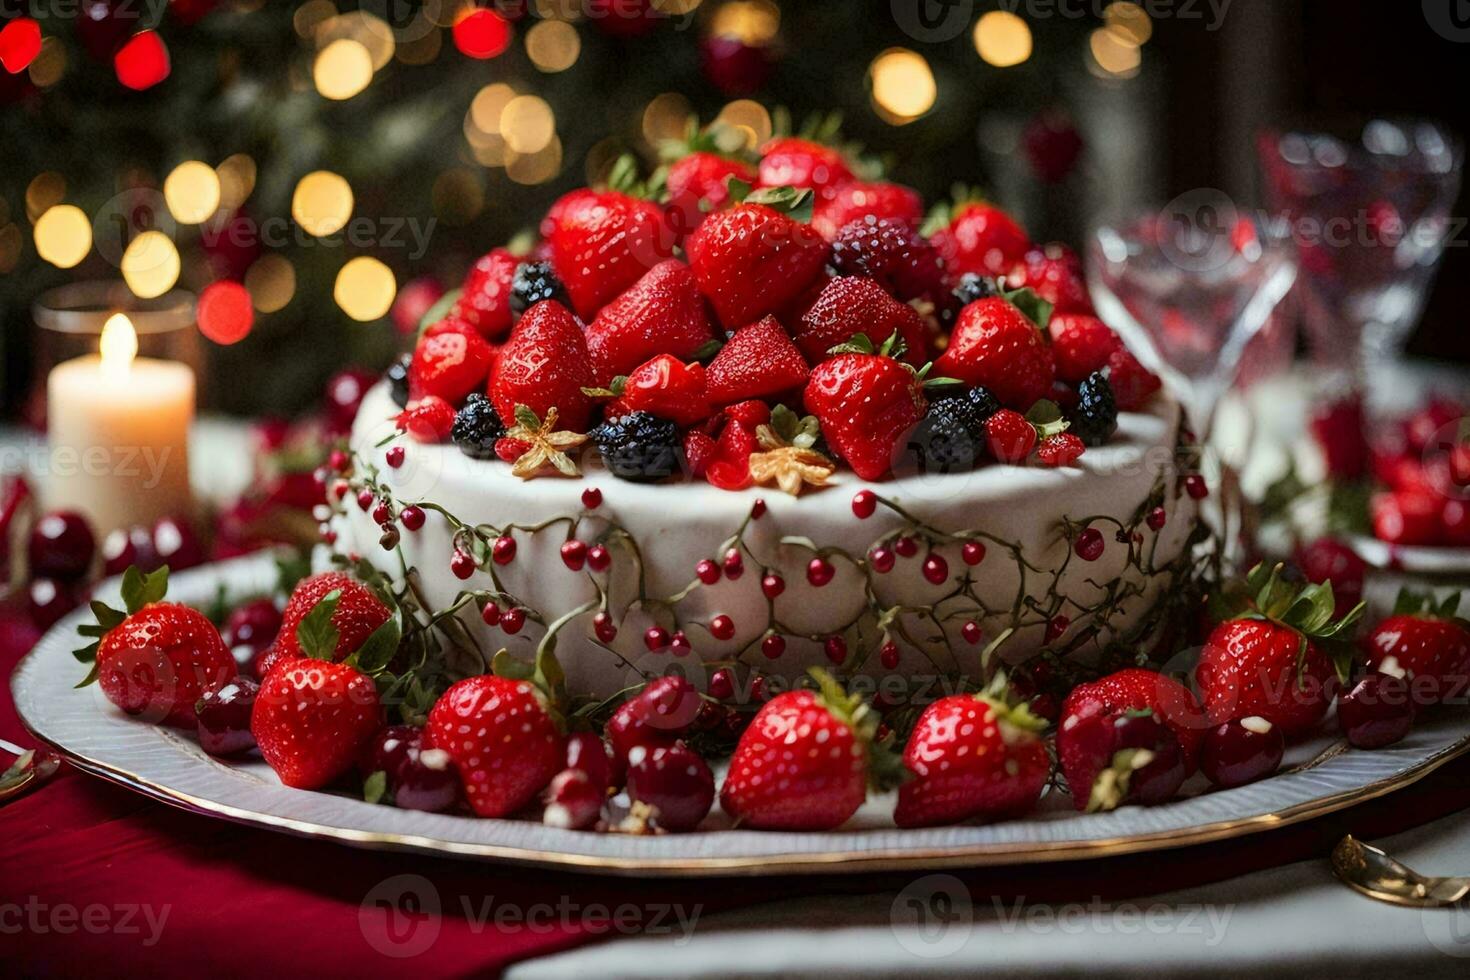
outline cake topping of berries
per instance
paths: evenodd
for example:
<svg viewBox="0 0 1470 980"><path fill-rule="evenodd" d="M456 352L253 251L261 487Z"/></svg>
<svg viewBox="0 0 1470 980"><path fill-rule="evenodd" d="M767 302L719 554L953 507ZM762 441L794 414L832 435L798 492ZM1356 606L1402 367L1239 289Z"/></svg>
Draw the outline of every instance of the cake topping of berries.
<svg viewBox="0 0 1470 980"><path fill-rule="evenodd" d="M1103 445L1116 431L1118 411L1111 386L1102 372L1093 372L1078 387L1078 403L1066 413L1073 433L1089 446Z"/></svg>
<svg viewBox="0 0 1470 980"><path fill-rule="evenodd" d="M819 427L816 417L810 416L798 419L795 413L783 405L772 411L770 423L757 426L757 436L762 451L750 454L749 467L752 480L759 484L775 483L783 492L796 496L807 486L818 488L825 486L837 468L826 456L814 449L819 437Z"/></svg>
<svg viewBox="0 0 1470 980"><path fill-rule="evenodd" d="M697 359L716 339L694 274L688 266L674 259L657 264L619 296L599 311L586 330L586 342L596 378L600 384L607 384L616 376L630 373L635 367L661 354L668 354L685 361Z"/></svg>
<svg viewBox="0 0 1470 980"><path fill-rule="evenodd" d="M854 339L854 352L841 353L812 370L803 397L806 410L817 418L827 442L862 479L875 480L889 473L907 439L923 417L927 406L922 381L914 370L884 354L858 352L865 346L871 348L865 335Z"/></svg>
<svg viewBox="0 0 1470 980"><path fill-rule="evenodd" d="M635 482L654 482L668 478L679 471L678 450L681 442L674 421L659 418L645 411L636 411L604 422L590 432L591 439L596 444L607 467L616 477Z"/></svg>
<svg viewBox="0 0 1470 980"><path fill-rule="evenodd" d="M841 275L870 277L900 300L938 297L942 292L942 262L934 246L905 221L868 215L842 227L833 239L831 263Z"/></svg>
<svg viewBox="0 0 1470 980"><path fill-rule="evenodd" d="M987 388L1004 406L1024 412L1050 392L1054 377L1052 354L1042 333L1051 311L1031 294L1024 291L1002 297L984 298L971 303L960 312L948 347L935 363L936 373ZM1018 302L1026 306L1032 314L1023 311Z"/></svg>
<svg viewBox="0 0 1470 980"><path fill-rule="evenodd" d="M469 396L465 404L456 415L450 434L451 438L464 454L472 458L485 460L495 458L495 443L506 434L506 429L488 396L475 392Z"/></svg>
<svg viewBox="0 0 1470 980"><path fill-rule="evenodd" d="M515 413L516 424L508 430L502 442L513 441L524 445L525 449L513 463L511 474L527 480L551 469L562 476L573 477L580 475L580 471L568 452L579 447L589 440L587 435L559 429L557 407L550 408L543 419L526 405L516 405Z"/></svg>
<svg viewBox="0 0 1470 980"><path fill-rule="evenodd" d="M909 444L915 451L920 468L927 472L961 472L971 469L984 458L987 441L986 422L1002 408L990 393L982 387L967 388L962 385L941 385L927 391L931 399L928 412L910 438Z"/></svg>
<svg viewBox="0 0 1470 980"><path fill-rule="evenodd" d="M555 300L564 304L570 302L565 287L556 276L549 260L522 262L516 269L512 282L509 306L516 315L522 314L532 306L544 300Z"/></svg>

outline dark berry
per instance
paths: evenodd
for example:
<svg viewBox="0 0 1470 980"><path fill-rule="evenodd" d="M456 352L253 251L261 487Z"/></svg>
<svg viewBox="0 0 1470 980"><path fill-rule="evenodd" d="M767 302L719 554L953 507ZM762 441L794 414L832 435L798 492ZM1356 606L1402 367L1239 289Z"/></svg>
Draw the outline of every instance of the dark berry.
<svg viewBox="0 0 1470 980"><path fill-rule="evenodd" d="M681 741L671 745L648 748L640 747L630 752L627 776L628 791L631 799L648 805L655 810L654 821L661 829L675 832L693 830L708 814L714 798L714 778L707 764L699 755Z"/></svg>
<svg viewBox="0 0 1470 980"><path fill-rule="evenodd" d="M406 408L409 400L409 372L412 361L412 353L404 353L389 366L386 373L389 383L390 393L393 401L401 408Z"/></svg>
<svg viewBox="0 0 1470 980"><path fill-rule="evenodd" d="M584 731L573 734L567 739L566 768L578 770L586 774L593 785L604 791L611 785L613 774L613 755L610 747L597 733Z"/></svg>
<svg viewBox="0 0 1470 980"><path fill-rule="evenodd" d="M994 280L972 272L968 272L961 275L958 284L950 291L960 307L964 306L981 299L997 296L999 292Z"/></svg>
<svg viewBox="0 0 1470 980"><path fill-rule="evenodd" d="M868 215L850 222L838 231L832 245L831 264L842 275L871 277L899 300L908 300L927 296L934 297L942 288L942 262L935 247L920 235L905 221Z"/></svg>
<svg viewBox="0 0 1470 980"><path fill-rule="evenodd" d="M384 772L391 784L396 778L401 767L407 762L410 752L416 752L422 744L422 729L412 725L391 725L380 729L365 745L358 759L359 770L364 777L376 772Z"/></svg>
<svg viewBox="0 0 1470 980"><path fill-rule="evenodd" d="M1143 750L1152 753L1152 758L1142 766L1132 770L1128 778L1127 800L1145 805L1155 805L1166 802L1175 796L1187 775L1183 751L1177 736L1151 713L1123 715L1114 722L1117 750Z"/></svg>
<svg viewBox="0 0 1470 980"><path fill-rule="evenodd" d="M1257 716L1226 722L1211 729L1205 734L1200 757L1200 769L1211 782L1222 787L1234 787L1258 780L1274 773L1280 764L1285 750L1285 740L1280 728Z"/></svg>
<svg viewBox="0 0 1470 980"><path fill-rule="evenodd" d="M1087 446L1098 446L1108 441L1117 429L1117 408L1110 384L1101 372L1094 372L1078 385L1078 404L1067 413L1071 432L1080 437Z"/></svg>
<svg viewBox="0 0 1470 980"><path fill-rule="evenodd" d="M398 769L395 778L390 777L394 805L400 808L426 812L442 812L454 806L459 798L461 780L448 753L438 748L412 748Z"/></svg>
<svg viewBox="0 0 1470 980"><path fill-rule="evenodd" d="M549 261L525 262L517 267L513 279L509 304L514 313L521 314L538 302L554 299L569 306L565 288L553 271Z"/></svg>
<svg viewBox="0 0 1470 980"><path fill-rule="evenodd" d="M249 750L256 745L250 725L253 706L260 687L254 679L238 675L216 691L208 692L196 703L197 730L201 748L213 756L229 756Z"/></svg>
<svg viewBox="0 0 1470 980"><path fill-rule="evenodd" d="M271 644L280 630L282 619L281 613L271 599L259 599L236 608L228 616L222 635L226 645L232 648L243 646L250 648L252 654Z"/></svg>
<svg viewBox="0 0 1470 980"><path fill-rule="evenodd" d="M102 549L104 564L103 574L109 577L122 574L130 567L136 565L140 571L149 572L157 570L162 564L154 548L151 531L146 527L137 526L127 529L118 529L111 532L103 542Z"/></svg>
<svg viewBox="0 0 1470 980"><path fill-rule="evenodd" d="M44 515L31 530L28 548L29 571L34 576L69 581L85 577L90 569L96 550L95 536L85 518L76 512L65 511Z"/></svg>
<svg viewBox="0 0 1470 980"><path fill-rule="evenodd" d="M1105 547L1105 542L1100 531L1095 528L1089 527L1080 532L1074 544L1074 552L1082 559L1090 562L1098 560L1103 554Z"/></svg>
<svg viewBox="0 0 1470 980"><path fill-rule="evenodd" d="M1414 722L1415 710L1408 683L1402 677L1381 673L1371 673L1364 677L1347 693L1340 698L1337 709L1339 726L1349 743L1358 748L1371 749L1381 748L1399 741L1407 734Z"/></svg>
<svg viewBox="0 0 1470 980"><path fill-rule="evenodd" d="M934 388L935 396L927 413L910 438L909 445L916 454L920 468L927 472L961 472L973 468L982 458L986 444L986 423L1001 407L984 387L965 389L959 385L941 385Z"/></svg>
<svg viewBox="0 0 1470 980"><path fill-rule="evenodd" d="M673 476L678 470L678 449L680 441L676 425L673 421L658 418L647 412L637 411L616 419L605 421L589 433L609 470L619 478L635 482L653 482Z"/></svg>
<svg viewBox="0 0 1470 980"><path fill-rule="evenodd" d="M205 549L192 524L184 518L164 517L155 522L152 532L154 550L161 562L176 571L202 565L206 559Z"/></svg>
<svg viewBox="0 0 1470 980"><path fill-rule="evenodd" d="M464 406L457 412L451 431L451 438L464 453L472 458L486 460L496 458L495 443L507 433L505 427L487 395L476 393L470 395Z"/></svg>

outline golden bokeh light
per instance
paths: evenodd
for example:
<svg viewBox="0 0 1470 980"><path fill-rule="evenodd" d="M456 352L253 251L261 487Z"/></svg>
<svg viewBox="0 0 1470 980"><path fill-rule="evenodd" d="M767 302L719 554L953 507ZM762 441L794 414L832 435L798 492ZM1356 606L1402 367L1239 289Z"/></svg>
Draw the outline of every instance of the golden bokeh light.
<svg viewBox="0 0 1470 980"><path fill-rule="evenodd" d="M682 139L685 135L689 119L693 111L689 100L682 94L675 92L666 92L657 96L649 102L642 115L641 130L644 138L650 145L657 146L664 140Z"/></svg>
<svg viewBox="0 0 1470 980"><path fill-rule="evenodd" d="M290 303L296 290L296 277L294 266L285 257L272 253L263 256L251 265L244 276L244 286L250 292L253 306L261 313L273 313L282 309Z"/></svg>
<svg viewBox="0 0 1470 980"><path fill-rule="evenodd" d="M1152 36L1153 28L1151 18L1144 8L1138 4L1127 0L1118 0L1107 7L1104 12L1104 22L1106 27L1113 31L1118 32L1137 46L1147 43Z"/></svg>
<svg viewBox="0 0 1470 980"><path fill-rule="evenodd" d="M55 36L48 36L43 39L41 50L28 68L31 81L39 88L47 88L59 82L64 74L67 64L65 45Z"/></svg>
<svg viewBox="0 0 1470 980"><path fill-rule="evenodd" d="M45 260L58 268L69 269L80 263L91 250L93 239L92 226L85 213L78 207L69 204L50 207L36 221L33 231L38 254Z"/></svg>
<svg viewBox="0 0 1470 980"><path fill-rule="evenodd" d="M307 0L293 13L293 28L302 39L311 39L320 25L336 15L336 6L329 0Z"/></svg>
<svg viewBox="0 0 1470 980"><path fill-rule="evenodd" d="M769 140L773 132L773 126L770 114L760 103L746 99L732 101L724 106L716 118L716 122L740 131L746 136L745 149L756 149Z"/></svg>
<svg viewBox="0 0 1470 980"><path fill-rule="evenodd" d="M525 154L510 149L507 153L505 163L506 174L514 182L525 185L533 185L543 183L552 179L560 172L562 161L562 148L560 140L553 136L552 140L543 148L535 153Z"/></svg>
<svg viewBox="0 0 1470 980"><path fill-rule="evenodd" d="M200 161L187 161L174 168L165 179L163 187L164 198L170 212L179 223L188 225L204 223L218 210L222 195L221 182L214 168Z"/></svg>
<svg viewBox="0 0 1470 980"><path fill-rule="evenodd" d="M761 46L769 43L780 30L780 9L769 0L728 0L715 9L710 21L709 31L711 35L736 39L749 46Z"/></svg>
<svg viewBox="0 0 1470 980"><path fill-rule="evenodd" d="M929 64L923 56L911 50L900 48L892 48L880 54L874 61L870 69L873 102L887 121L897 124L907 123L929 111L937 99L937 86Z"/></svg>
<svg viewBox="0 0 1470 980"><path fill-rule="evenodd" d="M360 322L369 322L379 319L388 313L396 296L397 284L392 271L380 260L367 256L360 256L347 261L339 271L334 286L334 300L349 317Z"/></svg>
<svg viewBox="0 0 1470 980"><path fill-rule="evenodd" d="M231 211L243 204L254 190L257 174L257 168L253 159L245 154L233 154L222 161L216 169L216 173L220 186L220 208Z"/></svg>
<svg viewBox="0 0 1470 980"><path fill-rule="evenodd" d="M392 61L397 46L393 29L387 22L367 11L358 10L346 12L329 18L319 24L314 32L315 43L319 48L323 48L340 39L348 39L358 42L369 52L374 71L379 71Z"/></svg>
<svg viewBox="0 0 1470 980"><path fill-rule="evenodd" d="M525 43L528 56L538 70L548 73L561 72L571 67L579 58L581 47L580 37L576 28L563 21L547 20L536 23L526 34Z"/></svg>
<svg viewBox="0 0 1470 980"><path fill-rule="evenodd" d="M317 237L332 235L343 227L351 216L354 200L350 185L342 176L328 171L315 171L304 176L297 185L293 194L291 208L293 217L300 226L310 234Z"/></svg>
<svg viewBox="0 0 1470 980"><path fill-rule="evenodd" d="M49 209L62 202L66 194L66 181L62 175L53 171L47 171L38 175L28 184L25 194L25 200L28 219L34 223Z"/></svg>
<svg viewBox="0 0 1470 980"><path fill-rule="evenodd" d="M1141 63L1141 49L1124 33L1108 28L1099 28L1090 35L1088 66L1090 70L1105 77L1130 78L1138 73Z"/></svg>
<svg viewBox="0 0 1470 980"><path fill-rule="evenodd" d="M985 13L976 23L973 34L973 41L978 54L986 63L996 67L1010 67L1024 63L1032 55L1033 39L1029 27L1023 18L1011 12L998 10Z"/></svg>
<svg viewBox="0 0 1470 980"><path fill-rule="evenodd" d="M555 118L550 105L543 99L530 95L521 95L513 98L506 104L500 116L499 131L504 138L509 149L518 154L533 155L548 147L555 137Z"/></svg>
<svg viewBox="0 0 1470 980"><path fill-rule="evenodd" d="M371 81L373 74L373 58L367 47L360 42L350 38L340 38L329 43L318 54L313 66L313 80L318 92L327 99L338 101L350 99L364 90Z"/></svg>
<svg viewBox="0 0 1470 980"><path fill-rule="evenodd" d="M172 289L177 282L180 272L180 256L172 240L160 231L145 231L130 242L123 254L120 266L123 278L133 294L146 299L158 297Z"/></svg>
<svg viewBox="0 0 1470 980"><path fill-rule="evenodd" d="M516 96L514 89L508 84L498 82L486 86L479 90L472 101L469 112L469 120L478 131L485 134L500 134L501 118L506 107Z"/></svg>

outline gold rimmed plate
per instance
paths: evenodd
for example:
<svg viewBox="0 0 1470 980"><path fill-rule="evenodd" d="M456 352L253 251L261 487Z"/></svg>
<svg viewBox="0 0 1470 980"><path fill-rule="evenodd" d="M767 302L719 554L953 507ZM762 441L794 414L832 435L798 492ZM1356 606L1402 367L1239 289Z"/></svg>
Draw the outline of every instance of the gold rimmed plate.
<svg viewBox="0 0 1470 980"><path fill-rule="evenodd" d="M1231 791L1202 792L1158 808L1126 807L1108 814L1080 815L1058 793L1029 818L990 825L901 830L891 823L892 796L873 798L842 830L825 833L769 833L730 829L716 811L703 831L684 835L634 836L560 830L525 820L491 820L399 810L340 795L285 788L259 759L230 764L206 756L188 735L130 719L109 705L94 687L74 689L82 672L72 655L76 617L62 622L20 663L11 680L15 704L28 729L79 767L175 806L254 826L370 848L406 850L600 873L643 875L768 875L801 872L841 873L1076 860L1187 846L1255 833L1333 812L1408 785L1470 748L1470 712L1442 711L1426 719L1407 739L1384 751L1345 751L1329 734L1294 747L1281 774ZM277 572L270 556L258 556L181 573L170 584L174 600L204 604L222 589L236 597L268 590Z"/></svg>

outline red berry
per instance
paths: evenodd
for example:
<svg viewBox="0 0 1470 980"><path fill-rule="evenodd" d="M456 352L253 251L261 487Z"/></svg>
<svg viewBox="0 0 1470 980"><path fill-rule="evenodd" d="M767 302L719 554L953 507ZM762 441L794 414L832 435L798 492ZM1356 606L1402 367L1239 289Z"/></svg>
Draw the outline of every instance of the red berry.
<svg viewBox="0 0 1470 980"><path fill-rule="evenodd" d="M685 657L693 651L692 645L689 640L686 634L683 630L676 630L670 638L669 647L674 656L679 657Z"/></svg>
<svg viewBox="0 0 1470 980"><path fill-rule="evenodd" d="M1102 533L1095 528L1087 527L1079 534L1074 545L1074 551L1082 559L1090 562L1098 560L1103 554L1105 547L1105 543Z"/></svg>
<svg viewBox="0 0 1470 980"><path fill-rule="evenodd" d="M967 541L962 547L962 558L966 565L975 566L982 562L986 554L986 547L983 543L976 541Z"/></svg>
<svg viewBox="0 0 1470 980"><path fill-rule="evenodd" d="M869 557L873 569L881 574L891 571L895 564L896 559L893 551L881 546L872 550Z"/></svg>
<svg viewBox="0 0 1470 980"><path fill-rule="evenodd" d="M400 511L399 520L408 531L418 531L424 526L426 519L425 511L417 505L409 505Z"/></svg>
<svg viewBox="0 0 1470 980"><path fill-rule="evenodd" d="M917 554L918 548L918 544L916 540L910 537L900 537L894 543L894 549L898 555L907 558L912 557Z"/></svg>
<svg viewBox="0 0 1470 980"><path fill-rule="evenodd" d="M891 640L884 642L880 650L880 662L885 668L890 670L895 669L898 665L900 657L899 649L896 643Z"/></svg>
<svg viewBox="0 0 1470 980"><path fill-rule="evenodd" d="M1020 413L1007 409L1002 409L990 418L985 424L988 445L993 456L1001 462L1016 464L1023 462L1036 446L1037 436L1036 428Z"/></svg>
<svg viewBox="0 0 1470 980"><path fill-rule="evenodd" d="M744 571L743 559L738 548L731 548L726 553L723 559L723 566L726 577L733 581L738 579Z"/></svg>
<svg viewBox="0 0 1470 980"><path fill-rule="evenodd" d="M1385 673L1371 673L1358 682L1351 690L1340 698L1337 709L1339 727L1352 746L1367 749L1377 749L1395 743L1407 735L1415 720L1416 709L1408 683L1404 678Z"/></svg>
<svg viewBox="0 0 1470 980"><path fill-rule="evenodd" d="M587 559L588 566L595 571L602 571L608 568L611 560L610 555L604 545L594 545L588 550Z"/></svg>
<svg viewBox="0 0 1470 980"><path fill-rule="evenodd" d="M497 604L493 602L487 602L481 612L482 621L488 626L494 627L500 624L502 617L502 612Z"/></svg>
<svg viewBox="0 0 1470 980"><path fill-rule="evenodd" d="M855 494L852 500L852 511L860 519L867 519L875 513L877 505L877 497L871 490L862 490Z"/></svg>
<svg viewBox="0 0 1470 980"><path fill-rule="evenodd" d="M713 585L721 579L721 570L715 562L709 559L703 559L697 563L695 571L698 579L706 585Z"/></svg>
<svg viewBox="0 0 1470 980"><path fill-rule="evenodd" d="M682 741L672 745L635 748L629 753L627 779L629 798L652 807L654 823L663 830L677 832L694 830L708 813L715 797L714 777L705 761Z"/></svg>
<svg viewBox="0 0 1470 980"><path fill-rule="evenodd" d="M722 668L715 671L710 677L708 685L708 694L712 697L722 700L731 696L734 691L733 675L728 668Z"/></svg>
<svg viewBox="0 0 1470 980"><path fill-rule="evenodd" d="M492 546L492 558L495 563L501 565L507 564L514 560L517 550L517 544L515 539L508 535L502 535L495 540Z"/></svg>
<svg viewBox="0 0 1470 980"><path fill-rule="evenodd" d="M839 666L844 663L848 655L848 649L845 639L839 635L830 635L824 642L824 651L829 661Z"/></svg>
<svg viewBox="0 0 1470 980"><path fill-rule="evenodd" d="M1069 617L1058 614L1050 618L1046 626L1045 637L1046 642L1050 643L1055 641L1065 634L1071 625Z"/></svg>
<svg viewBox="0 0 1470 980"><path fill-rule="evenodd" d="M1050 437L1043 441L1037 451L1038 457L1043 464L1052 468L1072 465L1084 454L1086 446L1082 439L1070 432L1064 432Z"/></svg>
<svg viewBox="0 0 1470 980"><path fill-rule="evenodd" d="M924 578L932 584L941 585L947 581L949 574L949 570L947 562L942 556L932 553L923 561L922 572Z"/></svg>
<svg viewBox="0 0 1470 980"><path fill-rule="evenodd" d="M406 432L416 441L431 444L444 442L449 438L456 415L454 407L443 399L434 395L427 395L417 400L409 402L406 408L397 417L396 424L399 429Z"/></svg>
<svg viewBox="0 0 1470 980"><path fill-rule="evenodd" d="M1199 764L1201 770L1210 781L1221 787L1240 786L1271 775L1280 765L1285 749L1285 739L1279 727L1258 716L1224 722L1205 733L1202 745Z"/></svg>
<svg viewBox="0 0 1470 980"><path fill-rule="evenodd" d="M807 576L809 583L815 587L823 587L830 582L835 574L835 570L831 563L820 557L814 557L807 565Z"/></svg>
<svg viewBox="0 0 1470 980"><path fill-rule="evenodd" d="M1165 526L1167 519L1167 514L1164 508L1160 506L1152 509L1147 516L1146 523L1151 530L1157 531L1161 529Z"/></svg>
<svg viewBox="0 0 1470 980"><path fill-rule="evenodd" d="M372 514L373 522L383 525L389 524L393 519L392 511L386 502L379 501L373 509Z"/></svg>
<svg viewBox="0 0 1470 980"><path fill-rule="evenodd" d="M574 572L582 569L585 563L587 555L587 544L580 540L574 539L566 542L560 548L561 557L565 565Z"/></svg>
<svg viewBox="0 0 1470 980"><path fill-rule="evenodd" d="M33 576L69 581L84 577L91 568L96 548L95 536L83 515L70 511L49 514L41 518L32 529L28 544L29 567Z"/></svg>
<svg viewBox="0 0 1470 980"><path fill-rule="evenodd" d="M1208 496L1209 490L1203 476L1198 474L1191 474L1185 477L1184 486L1187 493L1192 499L1201 500Z"/></svg>
<svg viewBox="0 0 1470 980"><path fill-rule="evenodd" d="M224 757L239 754L255 747L256 743L250 728L252 709L259 690L258 682L248 677L236 676L219 688L206 690L196 705L197 731L201 748L210 755Z"/></svg>
<svg viewBox="0 0 1470 980"><path fill-rule="evenodd" d="M670 636L667 630L658 626L647 628L644 637L644 643L647 649L654 653L667 648L670 643Z"/></svg>
<svg viewBox="0 0 1470 980"><path fill-rule="evenodd" d="M721 640L730 640L735 634L735 624L729 616L722 614L713 618L710 622L709 631L714 638Z"/></svg>
<svg viewBox="0 0 1470 980"><path fill-rule="evenodd" d="M609 614L604 611L596 614L593 619L594 633L602 643L610 643L617 637L617 628Z"/></svg>
<svg viewBox="0 0 1470 980"><path fill-rule="evenodd" d="M593 487L583 491L581 497L583 505L587 510L594 510L598 508L603 501L603 496L600 489Z"/></svg>
<svg viewBox="0 0 1470 980"><path fill-rule="evenodd" d="M356 499L360 510L366 512L374 505L375 497L371 491L367 489L363 489L358 492Z"/></svg>
<svg viewBox="0 0 1470 980"><path fill-rule="evenodd" d="M752 505L751 515L752 519L758 520L764 516L767 510L767 505L763 498L757 498Z"/></svg>
<svg viewBox="0 0 1470 980"><path fill-rule="evenodd" d="M405 460L406 452L402 446L394 446L389 448L385 454L385 461L390 468L398 468L402 466Z"/></svg>
<svg viewBox="0 0 1470 980"><path fill-rule="evenodd" d="M979 643L982 638L982 630L978 623L972 620L964 623L961 630L962 637L968 643L973 645Z"/></svg>
<svg viewBox="0 0 1470 980"><path fill-rule="evenodd" d="M456 549L452 556L450 566L452 573L458 578L462 580L468 579L474 572L476 568L475 562L471 555L461 550Z"/></svg>
<svg viewBox="0 0 1470 980"><path fill-rule="evenodd" d="M530 444L522 440L503 437L496 441L494 449L497 457L504 462L513 464L530 450Z"/></svg>
<svg viewBox="0 0 1470 980"><path fill-rule="evenodd" d="M551 781L545 793L546 808L543 812L542 822L547 826L563 829L586 829L593 826L601 814L602 805L606 795L605 787L599 788L584 771L574 768L567 768L558 773Z"/></svg>
<svg viewBox="0 0 1470 980"><path fill-rule="evenodd" d="M503 631L512 635L518 633L525 623L526 611L520 607L511 607L502 615L500 624Z"/></svg>
<svg viewBox="0 0 1470 980"><path fill-rule="evenodd" d="M766 598L773 600L782 594L785 589L785 584L784 579L774 573L770 573L763 577L761 585L762 591Z"/></svg>
<svg viewBox="0 0 1470 980"><path fill-rule="evenodd" d="M762 652L767 658L772 660L780 658L786 650L786 639L781 635L772 633L763 638L761 646Z"/></svg>

